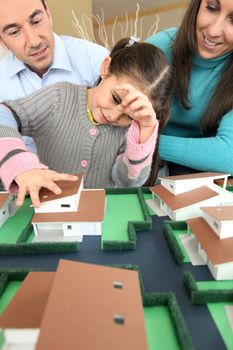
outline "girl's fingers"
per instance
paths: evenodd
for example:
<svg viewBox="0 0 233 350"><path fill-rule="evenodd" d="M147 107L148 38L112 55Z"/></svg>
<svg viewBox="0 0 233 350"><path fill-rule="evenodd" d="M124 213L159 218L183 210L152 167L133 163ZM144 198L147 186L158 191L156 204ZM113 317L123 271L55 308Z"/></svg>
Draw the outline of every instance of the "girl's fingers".
<svg viewBox="0 0 233 350"><path fill-rule="evenodd" d="M47 179L53 181L62 181L60 180L69 181L75 181L77 180L77 176L65 173L58 173L54 171L48 170L47 169L48 174L47 172Z"/></svg>
<svg viewBox="0 0 233 350"><path fill-rule="evenodd" d="M136 111L145 109L153 111L153 109L152 105L145 100L138 99L134 101L128 106L127 107L127 108L129 111L136 112Z"/></svg>
<svg viewBox="0 0 233 350"><path fill-rule="evenodd" d="M116 85L115 88L117 90L125 90L127 92L132 92L136 90L131 84L118 84L120 85Z"/></svg>
<svg viewBox="0 0 233 350"><path fill-rule="evenodd" d="M31 198L32 204L36 208L40 206L39 192L42 187L46 188L55 194L60 195L61 191L60 187L54 182L63 180L68 181L76 181L78 176L62 173L58 173L54 171L46 169L42 170L43 169L33 169L21 173L15 178L16 184L17 182L19 188L18 192L17 205L22 206L24 202L25 196L28 192Z"/></svg>
<svg viewBox="0 0 233 350"><path fill-rule="evenodd" d="M132 92L125 95L122 101L122 104L124 107L129 105L133 102L137 100L141 101L142 103L146 103L150 104L150 102L147 96L140 92L136 90Z"/></svg>
<svg viewBox="0 0 233 350"><path fill-rule="evenodd" d="M40 188L36 187L32 187L29 191L29 192L31 199L32 205L36 208L38 208L40 206L39 193Z"/></svg>
<svg viewBox="0 0 233 350"><path fill-rule="evenodd" d="M32 205L36 208L37 208L41 205L40 204L39 192L42 187L45 188L46 188L55 194L59 195L61 192L61 191L60 187L55 184L55 183L51 181L48 181L38 186L32 186L29 188L29 192L31 199Z"/></svg>
<svg viewBox="0 0 233 350"><path fill-rule="evenodd" d="M16 205L20 207L21 206L22 206L24 202L25 196L27 192L25 188L19 188L18 194L17 197Z"/></svg>
<svg viewBox="0 0 233 350"><path fill-rule="evenodd" d="M48 182L41 187L45 187L46 188L55 194L57 195L61 194L62 190L61 189L55 182L51 181Z"/></svg>

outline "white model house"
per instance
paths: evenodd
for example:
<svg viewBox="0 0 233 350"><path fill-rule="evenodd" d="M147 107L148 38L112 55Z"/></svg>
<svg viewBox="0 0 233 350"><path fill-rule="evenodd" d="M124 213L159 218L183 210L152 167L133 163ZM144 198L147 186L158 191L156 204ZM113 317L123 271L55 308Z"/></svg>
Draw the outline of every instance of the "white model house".
<svg viewBox="0 0 233 350"><path fill-rule="evenodd" d="M200 208L204 211L202 215L205 220L208 224L219 237L221 239L230 238L228 237L233 237L233 206L218 206L214 207L206 207Z"/></svg>
<svg viewBox="0 0 233 350"><path fill-rule="evenodd" d="M81 242L83 238L83 235L101 235L102 231L102 223L104 219L105 207L105 190L83 190L83 176L79 173L77 182L59 182L58 185L62 189L62 193L57 196L53 194L48 190L44 189L40 192L40 196L43 200L41 207L36 210L32 220L35 235L34 242L57 242L76 241Z"/></svg>
<svg viewBox="0 0 233 350"><path fill-rule="evenodd" d="M39 208L35 208L35 213L44 213L61 212L65 212L76 211L78 207L81 192L83 189L83 174L77 174L78 179L74 182L64 181L60 181L56 184L62 189L62 193L58 196L45 188L40 189L40 200L41 204Z"/></svg>
<svg viewBox="0 0 233 350"><path fill-rule="evenodd" d="M171 192L172 193L176 195L182 193L205 186L211 186L214 182L216 180L222 179L224 180L223 185L224 190L226 187L228 176L230 176L230 174L223 173L203 172L201 173L188 174L176 176L169 176L163 177L159 180L161 180L161 185Z"/></svg>
<svg viewBox="0 0 233 350"><path fill-rule="evenodd" d="M218 206L216 207L207 207L203 208L203 217L200 217L187 220L188 230L195 236L197 243L198 253L209 268L213 276L217 280L233 280L233 206Z"/></svg>
<svg viewBox="0 0 233 350"><path fill-rule="evenodd" d="M17 210L13 195L12 195L8 192L0 192L0 227L3 226L3 225L10 216L14 215L14 214Z"/></svg>
<svg viewBox="0 0 233 350"><path fill-rule="evenodd" d="M200 207L233 204L233 194L226 190L226 189L215 184L213 180L224 178L225 186L227 180L228 174L214 173L199 173L193 174L167 177L161 178L161 185L156 185L150 188L154 197L159 198L160 207L173 221L186 220L190 218L201 216L202 214Z"/></svg>
<svg viewBox="0 0 233 350"><path fill-rule="evenodd" d="M9 209L9 205L11 200L11 195L7 192L0 192L0 227L2 226L9 217L10 215Z"/></svg>

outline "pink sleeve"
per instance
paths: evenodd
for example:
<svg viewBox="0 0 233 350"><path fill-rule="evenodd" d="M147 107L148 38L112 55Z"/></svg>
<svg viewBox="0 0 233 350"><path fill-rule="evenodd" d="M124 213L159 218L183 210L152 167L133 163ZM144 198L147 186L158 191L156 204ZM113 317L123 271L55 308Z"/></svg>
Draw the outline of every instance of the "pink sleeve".
<svg viewBox="0 0 233 350"><path fill-rule="evenodd" d="M20 173L27 170L39 168L40 169L45 169L49 168L40 162L37 156L33 153L28 152L22 140L18 139L10 138L5 138L0 140L0 177L6 189L16 193L17 186L14 182L15 177Z"/></svg>
<svg viewBox="0 0 233 350"><path fill-rule="evenodd" d="M123 154L119 155L121 156L128 169L128 176L131 178L137 178L141 171L146 165L151 164L153 155L155 148L157 138L159 121L157 121L153 132L149 139L145 143L139 144L140 128L137 122L133 121L128 131L126 141L126 148Z"/></svg>

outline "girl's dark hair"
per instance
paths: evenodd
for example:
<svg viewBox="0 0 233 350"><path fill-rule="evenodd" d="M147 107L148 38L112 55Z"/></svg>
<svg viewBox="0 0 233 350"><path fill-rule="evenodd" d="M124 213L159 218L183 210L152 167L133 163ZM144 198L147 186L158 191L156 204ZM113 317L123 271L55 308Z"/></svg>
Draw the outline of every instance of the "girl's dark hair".
<svg viewBox="0 0 233 350"><path fill-rule="evenodd" d="M193 56L197 51L196 34L196 20L200 6L202 0L191 0L190 4L187 10L180 27L173 45L174 85L175 95L181 102L184 108L188 109L192 107L188 100L188 92ZM233 108L233 60L233 56L228 65L226 65L219 82L215 90L208 106L207 106L201 122L200 128L204 136L212 136L216 135L217 129L220 121L224 114Z"/></svg>
<svg viewBox="0 0 233 350"><path fill-rule="evenodd" d="M42 3L44 8L47 9L47 4L46 6L45 0L41 0Z"/></svg>
<svg viewBox="0 0 233 350"><path fill-rule="evenodd" d="M144 89L146 89L148 96L156 112L157 119L159 120L159 135L166 124L169 113L170 99L173 90L173 77L171 68L164 53L160 49L153 45L148 43L140 43L136 42L130 45L131 39L129 38L124 38L116 43L110 54L111 58L111 61L109 69L109 73L117 76L124 75L129 76L138 81ZM145 185L153 185L157 176L159 159L158 158L158 148L157 146L154 152L151 174Z"/></svg>

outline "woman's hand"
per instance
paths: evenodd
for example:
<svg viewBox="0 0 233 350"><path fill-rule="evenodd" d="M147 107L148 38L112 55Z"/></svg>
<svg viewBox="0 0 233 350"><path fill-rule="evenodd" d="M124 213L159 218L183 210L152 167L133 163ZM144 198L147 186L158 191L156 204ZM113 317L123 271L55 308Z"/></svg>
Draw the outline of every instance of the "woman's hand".
<svg viewBox="0 0 233 350"><path fill-rule="evenodd" d="M22 206L24 202L25 196L26 194L30 194L32 205L36 208L40 207L39 192L42 187L43 187L48 189L55 194L59 195L62 192L58 185L54 182L62 180L71 181L77 181L77 176L72 175L63 173L58 173L55 171L45 169L33 169L22 172L16 176L15 181L19 188L18 192L17 205Z"/></svg>
<svg viewBox="0 0 233 350"><path fill-rule="evenodd" d="M126 91L120 105L118 106L118 110L128 115L135 121L139 123L140 129L140 143L146 142L152 133L157 122L156 115L155 111L147 95L140 91L136 89L130 84L124 84L116 86L116 90L122 90Z"/></svg>

